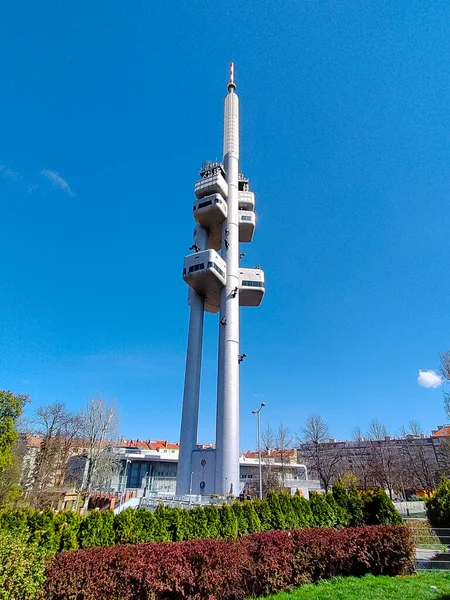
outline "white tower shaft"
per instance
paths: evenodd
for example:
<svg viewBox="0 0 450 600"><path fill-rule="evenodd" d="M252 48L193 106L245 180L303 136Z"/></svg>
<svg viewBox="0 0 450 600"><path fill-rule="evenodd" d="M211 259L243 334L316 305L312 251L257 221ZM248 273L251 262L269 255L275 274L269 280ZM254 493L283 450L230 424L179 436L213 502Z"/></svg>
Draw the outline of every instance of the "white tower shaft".
<svg viewBox="0 0 450 600"><path fill-rule="evenodd" d="M239 169L239 100L235 90L232 68L230 74L229 92L225 99L224 112L224 165L228 187L227 210L227 218L224 222L222 232L222 255L227 265L226 285L221 291L219 338L218 381L216 435L216 459L215 492L221 494L239 494L239 344L240 340L239 325L239 202L238 191Z"/></svg>
<svg viewBox="0 0 450 600"><path fill-rule="evenodd" d="M177 478L176 495L184 495L190 493L192 465L192 453L195 449L197 442L201 373L204 318L204 298L198 295L193 289L189 289L190 316L183 401L180 437L179 459L177 470ZM207 248L207 235L204 229L197 227L194 242L202 249Z"/></svg>

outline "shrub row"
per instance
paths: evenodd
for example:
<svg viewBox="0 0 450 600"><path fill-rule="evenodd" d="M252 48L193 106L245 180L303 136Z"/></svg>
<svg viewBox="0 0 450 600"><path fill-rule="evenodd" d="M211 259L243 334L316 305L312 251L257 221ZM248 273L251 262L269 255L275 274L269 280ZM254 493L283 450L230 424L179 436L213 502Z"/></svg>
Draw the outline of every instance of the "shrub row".
<svg viewBox="0 0 450 600"><path fill-rule="evenodd" d="M37 543L43 548L51 552L101 546L111 546L117 543L135 543L181 541L200 538L233 539L239 536L265 531L318 527L330 527L337 528L364 525L385 525L401 523L401 519L383 490L362 496L354 489L347 490L342 484L335 484L332 493L324 495L312 494L309 501L300 495L291 496L286 493L269 493L267 499L239 502L230 505L199 507L188 510L159 506L154 513L145 508L127 509L116 515L109 511L92 511L85 519L72 512L54 513L50 508L43 511L33 510L0 511L0 529L27 536L31 543Z"/></svg>
<svg viewBox="0 0 450 600"><path fill-rule="evenodd" d="M398 575L410 572L413 564L414 546L409 529L405 527L380 526L337 530L323 529L308 529L288 531L274 531L249 535L235 540L193 540L182 543L159 544L121 545L110 548L98 548L58 554L48 570L45 591L45 600L65 600L72 598L79 600L185 600L225 600L265 595L289 589L300 584L334 576L375 574Z"/></svg>

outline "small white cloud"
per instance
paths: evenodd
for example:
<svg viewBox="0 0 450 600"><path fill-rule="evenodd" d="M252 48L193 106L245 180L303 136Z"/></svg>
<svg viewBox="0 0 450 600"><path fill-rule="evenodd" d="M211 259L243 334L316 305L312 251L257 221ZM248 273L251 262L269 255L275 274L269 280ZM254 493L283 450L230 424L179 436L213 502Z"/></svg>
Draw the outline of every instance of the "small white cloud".
<svg viewBox="0 0 450 600"><path fill-rule="evenodd" d="M60 174L53 170L41 170L41 174L51 181L54 187L59 188L73 198L75 195L72 191L68 183Z"/></svg>
<svg viewBox="0 0 450 600"><path fill-rule="evenodd" d="M435 372L437 371L431 370L423 371L419 370L419 374L417 380L418 384L422 387L429 388L437 388L441 386L443 382L442 377Z"/></svg>
<svg viewBox="0 0 450 600"><path fill-rule="evenodd" d="M2 177L16 181L21 178L19 174L8 167L4 165L0 165L0 174Z"/></svg>

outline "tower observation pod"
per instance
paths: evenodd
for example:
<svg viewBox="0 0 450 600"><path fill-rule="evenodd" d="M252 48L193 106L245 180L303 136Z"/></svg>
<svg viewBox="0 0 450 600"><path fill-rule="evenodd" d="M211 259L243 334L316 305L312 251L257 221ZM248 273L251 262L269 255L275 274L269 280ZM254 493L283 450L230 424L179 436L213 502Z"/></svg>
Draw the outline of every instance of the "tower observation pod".
<svg viewBox="0 0 450 600"><path fill-rule="evenodd" d="M240 243L250 243L253 239L256 227L255 196L250 189L249 181L240 170L239 157L239 100L234 79L234 65L232 62L224 107L223 160L213 162L207 161L202 164L199 178L194 187L193 217L196 223L191 253L184 258L183 279L189 285L188 301L190 312L177 478L177 495L200 494L238 495L240 491L239 465L240 373L242 358L240 351L240 306L260 306L265 293L265 273L260 267L250 268L240 265L244 254L240 252ZM218 314L218 369L215 449L201 450L197 445L204 316L205 312Z"/></svg>

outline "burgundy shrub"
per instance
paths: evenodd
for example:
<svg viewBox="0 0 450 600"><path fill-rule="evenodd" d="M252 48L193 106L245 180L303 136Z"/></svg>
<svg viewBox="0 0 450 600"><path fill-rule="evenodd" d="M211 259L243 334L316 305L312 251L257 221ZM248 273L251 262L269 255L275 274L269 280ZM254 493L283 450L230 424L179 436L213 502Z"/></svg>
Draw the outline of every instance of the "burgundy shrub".
<svg viewBox="0 0 450 600"><path fill-rule="evenodd" d="M306 529L290 531L275 531L253 534L233 540L209 539L170 543L120 545L108 548L96 548L58 554L48 569L45 596L46 600L204 600L233 600L251 596L264 595L290 589L303 583L339 575L353 575L376 574L399 575L409 572L413 566L414 546L409 528L394 526L374 526L339 530L325 529Z"/></svg>

